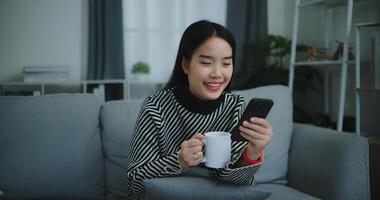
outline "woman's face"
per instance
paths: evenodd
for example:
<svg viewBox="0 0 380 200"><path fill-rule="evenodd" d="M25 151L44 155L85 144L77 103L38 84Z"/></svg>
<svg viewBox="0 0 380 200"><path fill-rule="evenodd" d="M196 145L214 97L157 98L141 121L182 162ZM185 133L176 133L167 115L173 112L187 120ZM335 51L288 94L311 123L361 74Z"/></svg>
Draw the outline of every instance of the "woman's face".
<svg viewBox="0 0 380 200"><path fill-rule="evenodd" d="M183 58L182 63L182 67L185 73L188 76L189 88L193 95L202 100L214 100L218 98L230 82L233 71L232 49L228 42L220 38L216 37L211 37L198 47L194 52L192 57L190 61Z"/></svg>

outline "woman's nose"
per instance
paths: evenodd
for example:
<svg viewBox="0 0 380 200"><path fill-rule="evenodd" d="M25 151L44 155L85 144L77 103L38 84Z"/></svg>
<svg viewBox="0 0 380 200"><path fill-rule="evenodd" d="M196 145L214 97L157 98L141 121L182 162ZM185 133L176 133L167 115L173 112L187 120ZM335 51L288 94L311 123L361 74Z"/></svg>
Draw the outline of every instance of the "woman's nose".
<svg viewBox="0 0 380 200"><path fill-rule="evenodd" d="M222 66L215 65L212 70L211 75L213 77L221 77L222 76L221 67Z"/></svg>

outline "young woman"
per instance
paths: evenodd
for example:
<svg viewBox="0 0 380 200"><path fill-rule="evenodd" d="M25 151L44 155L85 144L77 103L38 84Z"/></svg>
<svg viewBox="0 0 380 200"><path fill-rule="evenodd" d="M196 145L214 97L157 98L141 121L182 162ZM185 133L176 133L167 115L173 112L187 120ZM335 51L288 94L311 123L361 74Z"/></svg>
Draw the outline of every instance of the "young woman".
<svg viewBox="0 0 380 200"><path fill-rule="evenodd" d="M245 107L245 100L240 96L227 92L233 73L233 64L235 56L235 42L232 35L224 26L203 20L191 24L185 31L181 39L175 64L171 77L164 90L146 98L136 126L131 145L127 175L127 181L129 188L130 196L136 199L142 199L144 195L143 180L148 179L178 175L188 168L199 165L203 159L202 145L203 133L211 131L231 131L237 124ZM255 173L262 162L262 152L271 139L272 135L271 125L264 119L251 118L240 127L241 134L249 142L242 142L232 141L231 160L223 169L209 169L216 178L223 181L238 184L252 184Z"/></svg>

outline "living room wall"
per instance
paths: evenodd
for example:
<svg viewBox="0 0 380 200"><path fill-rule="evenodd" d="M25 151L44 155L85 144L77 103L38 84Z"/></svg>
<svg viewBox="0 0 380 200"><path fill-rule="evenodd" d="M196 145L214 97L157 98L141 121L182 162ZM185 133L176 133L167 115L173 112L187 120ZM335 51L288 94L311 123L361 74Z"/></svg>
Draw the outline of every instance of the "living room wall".
<svg viewBox="0 0 380 200"><path fill-rule="evenodd" d="M0 0L0 82L5 81L22 81L22 68L26 65L53 65L68 66L70 70L69 77L69 81L78 81L86 76L87 58L87 0L35 0L31 1L19 0Z"/></svg>

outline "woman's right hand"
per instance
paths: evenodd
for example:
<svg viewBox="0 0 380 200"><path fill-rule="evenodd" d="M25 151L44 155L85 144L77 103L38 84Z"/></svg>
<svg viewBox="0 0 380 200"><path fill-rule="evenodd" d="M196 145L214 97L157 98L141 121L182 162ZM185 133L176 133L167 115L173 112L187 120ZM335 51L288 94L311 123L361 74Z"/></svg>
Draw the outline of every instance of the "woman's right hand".
<svg viewBox="0 0 380 200"><path fill-rule="evenodd" d="M204 140L205 136L200 133L196 133L191 139L187 140L184 141L181 145L179 156L179 159L182 169L185 169L191 166L196 166L202 162L203 158L203 154L202 150L204 145L202 140Z"/></svg>

